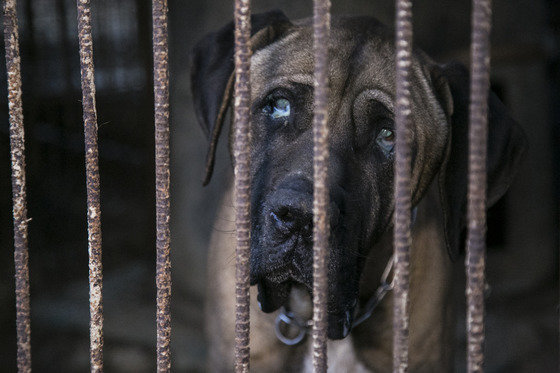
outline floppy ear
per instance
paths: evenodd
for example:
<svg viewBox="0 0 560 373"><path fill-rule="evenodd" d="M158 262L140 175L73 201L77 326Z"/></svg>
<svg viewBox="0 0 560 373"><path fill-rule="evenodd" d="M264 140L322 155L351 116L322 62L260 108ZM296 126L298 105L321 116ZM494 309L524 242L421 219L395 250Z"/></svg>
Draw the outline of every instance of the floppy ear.
<svg viewBox="0 0 560 373"><path fill-rule="evenodd" d="M451 123L451 132L446 157L443 163L439 178L440 197L443 211L447 249L452 260L456 260L459 255L461 233L466 224L467 195L468 151L469 91L469 74L465 67L456 63L439 67L440 81L445 80L448 84L448 93L450 97L442 103ZM513 179L516 170L526 149L526 142L524 134L519 126L511 117L504 106L494 93L490 92L488 100L488 109L489 113L488 124L487 183L487 206L489 207L496 202L504 195Z"/></svg>
<svg viewBox="0 0 560 373"><path fill-rule="evenodd" d="M197 118L209 141L209 147L207 155L206 175L203 184L208 185L213 170L216 147L233 91L234 75L234 25L232 21L218 31L207 35L199 41L192 52L191 77L191 86ZM269 44L278 39L291 23L281 11L276 10L265 13L253 15L251 19L251 29L252 37L251 41L253 52Z"/></svg>

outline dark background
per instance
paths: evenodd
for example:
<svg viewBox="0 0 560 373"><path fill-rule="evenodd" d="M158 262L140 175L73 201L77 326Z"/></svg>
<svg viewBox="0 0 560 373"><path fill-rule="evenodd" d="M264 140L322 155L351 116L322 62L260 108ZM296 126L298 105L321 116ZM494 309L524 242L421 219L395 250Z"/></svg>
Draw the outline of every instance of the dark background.
<svg viewBox="0 0 560 373"><path fill-rule="evenodd" d="M492 86L524 128L530 143L530 151L509 194L489 213L489 247L488 278L492 290L488 302L487 371L557 371L558 364L558 276L560 140L560 3L553 0L495 0L492 45ZM26 142L31 290L33 370L41 372L87 371L89 354L86 209L82 114L75 0L21 0L18 5ZM105 336L105 365L107 371L136 372L155 371L155 214L151 24L151 2L144 0L93 0L93 26L100 155L104 280ZM174 371L204 371L203 313L206 251L220 194L231 174L227 152L221 148L213 181L207 189L201 186L207 141L195 121L189 85L189 51L200 37L232 19L232 1L169 0L171 66L173 311L172 358ZM0 371L15 371L15 320L8 122L5 64L0 64L0 270ZM455 58L468 64L470 33L470 5L468 1L415 0L414 4L415 42L441 63ZM391 25L394 17L393 0L347 0L333 2L333 14L370 14ZM292 19L312 15L312 2L299 0L267 1L254 1L254 12L280 7ZM456 357L463 371L464 352L463 341ZM457 327L460 339L463 326Z"/></svg>

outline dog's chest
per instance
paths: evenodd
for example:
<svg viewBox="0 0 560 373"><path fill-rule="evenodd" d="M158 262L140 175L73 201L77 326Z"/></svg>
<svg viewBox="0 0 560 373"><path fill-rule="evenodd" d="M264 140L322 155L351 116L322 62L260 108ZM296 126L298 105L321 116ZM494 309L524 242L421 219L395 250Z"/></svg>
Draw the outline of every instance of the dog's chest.
<svg viewBox="0 0 560 373"><path fill-rule="evenodd" d="M328 372L342 372L365 373L372 373L372 371L367 368L358 360L350 337L341 340L333 341L329 339L327 348L328 354ZM309 373L313 372L313 359L312 342L310 338L307 344L308 353L306 354L302 364L301 372Z"/></svg>

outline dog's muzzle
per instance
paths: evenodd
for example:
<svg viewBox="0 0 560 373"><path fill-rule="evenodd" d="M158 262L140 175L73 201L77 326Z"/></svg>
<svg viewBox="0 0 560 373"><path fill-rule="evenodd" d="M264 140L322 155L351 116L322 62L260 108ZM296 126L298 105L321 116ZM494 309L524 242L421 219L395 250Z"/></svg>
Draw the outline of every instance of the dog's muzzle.
<svg viewBox="0 0 560 373"><path fill-rule="evenodd" d="M313 186L312 181L299 177L292 177L285 180L264 199L257 225L253 231L253 244L251 258L251 283L258 285L259 292L258 297L259 305L264 312L272 312L285 305L288 299L293 285L302 285L310 294L312 290L313 258ZM355 303L348 307L338 306L335 299L329 310L329 337L333 339L343 338L349 333L354 311ZM336 202L332 202L328 211L331 223L331 227L335 227L338 223L340 213ZM336 307L331 307L334 302Z"/></svg>
<svg viewBox="0 0 560 373"><path fill-rule="evenodd" d="M251 261L251 282L259 286L259 301L263 312L270 312L274 311L284 304L289 294L293 283L298 283L310 290L311 285L308 268L312 263L312 236L313 232L312 199L312 186L302 180L296 179L282 185L267 196L262 205L262 210L258 226L254 231L255 235Z"/></svg>

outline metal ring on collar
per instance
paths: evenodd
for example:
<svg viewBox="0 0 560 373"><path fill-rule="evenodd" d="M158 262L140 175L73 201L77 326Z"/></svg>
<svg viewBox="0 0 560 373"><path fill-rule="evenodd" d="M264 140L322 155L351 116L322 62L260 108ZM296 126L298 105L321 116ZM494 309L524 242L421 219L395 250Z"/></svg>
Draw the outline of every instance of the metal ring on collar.
<svg viewBox="0 0 560 373"><path fill-rule="evenodd" d="M275 333L278 339L283 343L289 346L297 345L303 340L306 334L307 330L296 323L288 316L282 311L277 315L275 322ZM299 331L295 337L291 338L288 337L283 334L280 328L281 323L288 325L292 325L296 327Z"/></svg>

